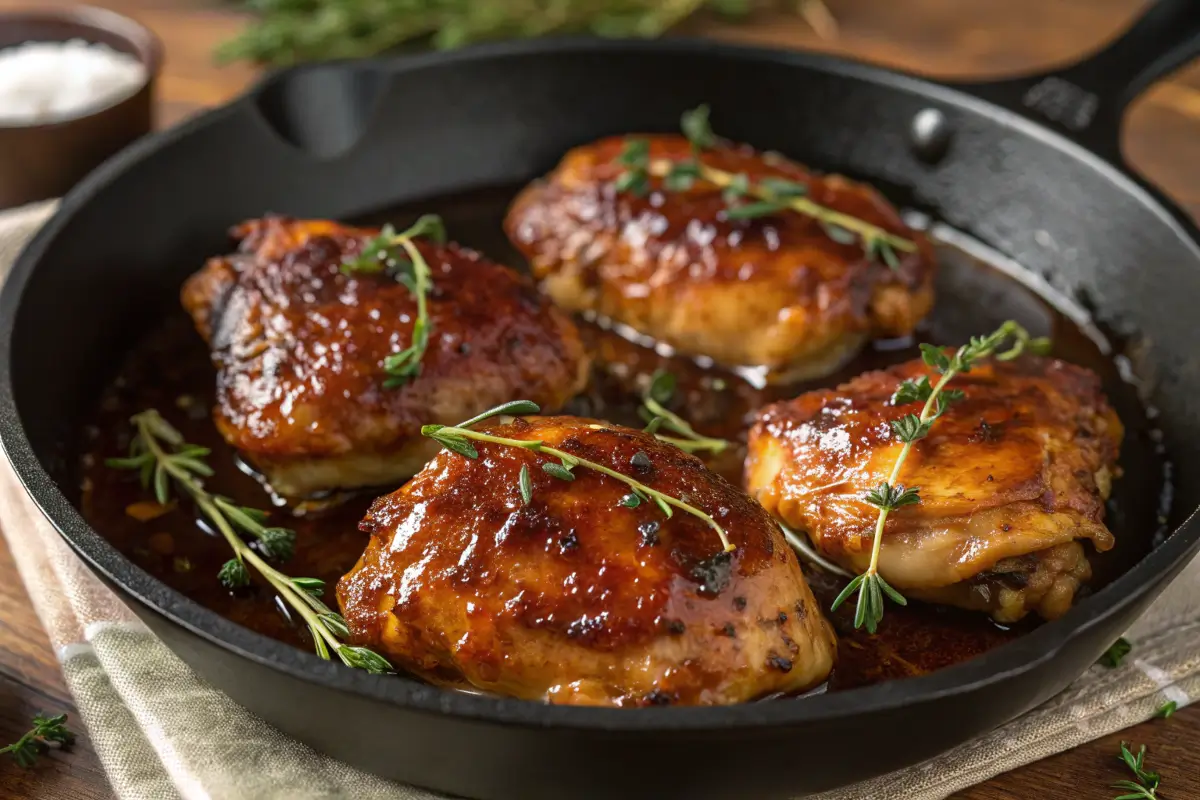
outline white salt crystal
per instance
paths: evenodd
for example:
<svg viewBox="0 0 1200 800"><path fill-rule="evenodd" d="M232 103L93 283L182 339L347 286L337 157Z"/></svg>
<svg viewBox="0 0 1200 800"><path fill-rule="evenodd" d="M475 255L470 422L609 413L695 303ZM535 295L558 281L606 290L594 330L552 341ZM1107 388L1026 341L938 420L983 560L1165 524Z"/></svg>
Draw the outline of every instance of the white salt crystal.
<svg viewBox="0 0 1200 800"><path fill-rule="evenodd" d="M77 116L90 109L107 106L135 92L146 80L146 69L135 57L114 50L102 44L92 44L76 39L65 42L31 42L0 50L0 125L33 125Z"/></svg>

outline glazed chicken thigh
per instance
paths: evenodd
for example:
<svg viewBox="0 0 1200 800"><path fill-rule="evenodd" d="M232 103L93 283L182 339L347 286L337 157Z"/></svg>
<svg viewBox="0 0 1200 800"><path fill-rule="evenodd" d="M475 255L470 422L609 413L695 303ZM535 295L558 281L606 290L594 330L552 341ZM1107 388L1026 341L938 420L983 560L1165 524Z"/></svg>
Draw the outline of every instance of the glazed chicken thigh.
<svg viewBox="0 0 1200 800"><path fill-rule="evenodd" d="M921 501L890 512L881 548L880 575L907 597L983 611L1002 622L1016 621L1032 611L1049 620L1064 614L1092 573L1085 544L1104 552L1115 543L1102 521L1124 429L1100 390L1099 378L1088 370L1053 359L1025 355L1012 362L988 362L953 380L966 396L937 421L927 437L916 442L896 482L919 489ZM887 479L901 445L889 423L912 411L913 406L892 404L891 397L902 381L927 375L930 369L920 360L863 375L834 390L818 391L764 408L751 432L746 469L747 489L773 514L807 537L820 553L856 574L868 567L878 509L862 501L865 493Z"/></svg>
<svg viewBox="0 0 1200 800"><path fill-rule="evenodd" d="M337 597L355 642L385 655L395 666L439 684L465 686L552 703L615 706L734 703L774 693L801 691L820 683L832 669L835 640L776 524L758 504L706 468L696 458L641 432L571 417L498 418L475 428L493 436L538 441L618 471L712 515L737 548L726 554L715 530L699 518L676 508L670 518L652 501L629 505L629 485L581 465L567 481L542 469L556 459L518 447L474 440L478 459L443 450L407 486L376 501L360 528L372 537L356 567L339 582ZM525 503L520 486L522 466L531 478L530 499Z"/></svg>
<svg viewBox="0 0 1200 800"><path fill-rule="evenodd" d="M416 473L437 448L419 433L423 424L450 423L521 396L555 409L581 389L587 377L587 359L574 324L547 303L524 277L465 248L414 240L433 273L429 302L430 338L416 377L399 387L386 388L382 361L411 344L418 305L410 289L387 274L344 275L341 267L380 232L327 222L270 217L245 223L232 232L242 245L236 254L210 260L183 288L182 301L211 350L219 374L215 420L223 436L262 472L276 493L300 499L325 490L395 484Z"/></svg>
<svg viewBox="0 0 1200 800"><path fill-rule="evenodd" d="M527 187L511 206L505 224L507 235L525 255L541 285L560 307L576 312L589 312L623 325L687 355L711 358L723 367L761 370L765 381L781 383L824 375L848 361L870 337L907 336L933 304L934 257L927 238L905 226L896 212L873 188L836 176L819 177L779 155L721 142L695 156L690 142L681 135L646 136L649 162L679 164L696 157L705 165L756 184L784 181L816 203L872 224L915 243L915 252L896 252L894 265L866 253L862 244L842 230L839 243L818 220L789 209L753 219L731 219L726 190L702 177L685 189L666 189L662 178L651 175L645 195L618 190L616 182L626 168L620 161L629 139L616 136L570 151L548 177Z"/></svg>

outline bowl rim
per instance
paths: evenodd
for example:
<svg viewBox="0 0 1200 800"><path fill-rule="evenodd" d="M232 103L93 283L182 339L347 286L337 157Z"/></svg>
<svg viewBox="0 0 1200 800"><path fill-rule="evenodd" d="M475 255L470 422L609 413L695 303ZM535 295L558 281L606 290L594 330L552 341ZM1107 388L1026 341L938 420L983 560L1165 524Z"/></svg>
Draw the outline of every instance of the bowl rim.
<svg viewBox="0 0 1200 800"><path fill-rule="evenodd" d="M977 691L1034 671L1056 657L1072 640L1163 587L1156 577L1183 568L1200 547L1200 512L1191 508L1179 526L1134 566L1061 617L980 656L921 676L806 697L802 701L624 709L570 706L452 691L396 675L380 676L353 669L250 630L200 605L135 565L89 525L43 467L20 421L13 390L12 355L13 328L22 294L43 253L72 216L90 204L93 194L120 177L129 167L240 112L282 73L350 64L395 73L510 57L582 53L612 56L649 51L684 55L713 54L728 58L784 64L837 75L913 94L984 116L1088 164L1160 217L1173 233L1192 245L1198 259L1190 268L1200 268L1200 231L1178 208L1130 174L1055 131L954 86L830 55L683 38L647 41L556 37L477 46L464 50L362 60L321 62L268 74L239 98L195 117L167 131L139 141L97 169L68 194L55 213L20 253L0 294L0 442L25 490L47 521L92 568L131 599L173 624L232 654L307 683L426 714L523 727L633 733L760 731L869 712L892 711Z"/></svg>
<svg viewBox="0 0 1200 800"><path fill-rule="evenodd" d="M115 11L90 5L76 5L56 9L0 11L0 29L12 23L55 23L72 25L78 27L78 35L65 39L31 39L26 41L66 42L72 39L82 39L91 43L87 31L99 31L120 38L131 47L135 56L145 69L143 80L137 87L112 99L103 105L85 106L82 110L70 115L30 124L10 123L0 118L0 132L13 131L48 132L105 114L131 101L154 84L161 74L164 58L164 46L159 36L149 27ZM18 42L0 49L19 46Z"/></svg>

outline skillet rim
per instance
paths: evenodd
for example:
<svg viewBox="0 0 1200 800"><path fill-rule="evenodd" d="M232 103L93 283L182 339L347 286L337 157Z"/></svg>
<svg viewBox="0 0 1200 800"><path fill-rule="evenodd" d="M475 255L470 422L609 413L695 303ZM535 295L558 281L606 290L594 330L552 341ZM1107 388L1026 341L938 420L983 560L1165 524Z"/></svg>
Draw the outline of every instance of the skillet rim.
<svg viewBox="0 0 1200 800"><path fill-rule="evenodd" d="M0 446L7 454L24 489L47 520L90 567L132 599L189 632L240 657L304 681L424 713L503 724L603 732L719 731L768 728L892 710L980 690L1030 671L1055 658L1071 640L1159 587L1156 577L1175 568L1182 569L1200 547L1200 513L1195 509L1165 540L1121 576L1054 621L978 657L923 676L803 698L803 702L746 703L728 706L619 709L566 706L447 690L400 676L379 676L348 668L245 628L196 603L132 563L93 529L55 484L34 453L17 412L12 379L13 327L23 292L45 250L71 216L90 202L93 194L122 175L132 165L181 138L197 135L254 100L266 87L288 75L311 69L372 69L393 75L452 64L571 53L599 53L610 56L638 53L684 54L780 64L791 68L832 74L966 110L1058 150L1097 172L1162 219L1196 256L1190 268L1200 269L1200 231L1185 213L1153 186L1061 134L1003 106L972 95L969 82L946 83L831 55L681 37L661 40L618 40L577 37L553 37L488 44L457 51L369 59L317 62L269 73L239 97L163 132L139 140L102 165L65 196L55 213L20 253L0 294Z"/></svg>

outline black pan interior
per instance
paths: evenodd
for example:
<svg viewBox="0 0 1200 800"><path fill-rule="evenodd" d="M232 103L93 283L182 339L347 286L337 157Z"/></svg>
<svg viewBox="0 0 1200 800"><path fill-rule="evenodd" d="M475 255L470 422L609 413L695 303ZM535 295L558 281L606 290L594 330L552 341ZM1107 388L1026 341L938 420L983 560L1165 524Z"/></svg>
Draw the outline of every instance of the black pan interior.
<svg viewBox="0 0 1200 800"><path fill-rule="evenodd" d="M77 549L126 590L191 628L295 674L361 693L484 718L601 728L716 727L813 720L952 693L1046 661L1078 631L1091 630L1088 647L1120 633L1095 629L1121 609L1148 599L1194 548L1197 531L1176 533L1132 571L1062 619L1005 648L928 678L812 700L723 709L659 709L611 714L461 696L449 701L404 680L352 675L222 622L127 563L87 527L75 512L79 423L129 347L176 304L179 284L204 258L225 248L228 226L267 211L344 219L426 197L517 183L548 171L567 148L606 134L675 130L680 112L707 101L720 134L877 184L895 203L941 218L1014 259L1087 310L1112 333L1158 416L1175 468L1174 529L1200 504L1200 363L1195 354L1195 300L1200 297L1200 257L1189 227L1126 174L1056 135L969 96L921 81L815 56L755 51L688 41L650 44L582 41L482 48L457 55L313 66L275 76L245 99L129 150L82 185L24 255L0 297L0 410L4 445L38 501ZM992 709L979 709L979 730L1010 718L1063 686L1093 654L1069 658L1068 675L1043 676ZM945 147L914 147L914 119L929 108L945 117ZM891 768L921 755L887 756L875 768ZM972 732L953 724L945 732L961 738Z"/></svg>

